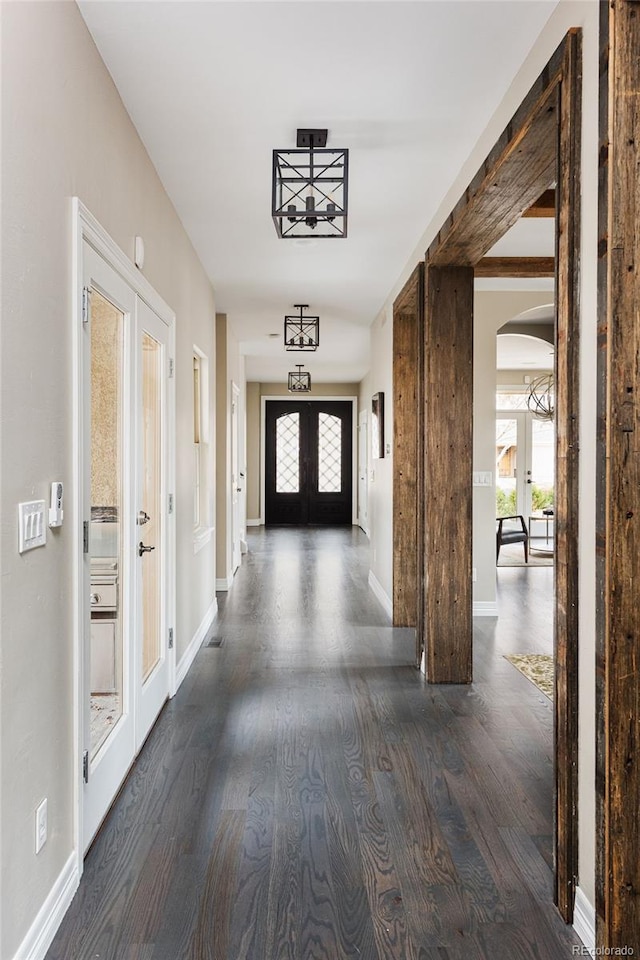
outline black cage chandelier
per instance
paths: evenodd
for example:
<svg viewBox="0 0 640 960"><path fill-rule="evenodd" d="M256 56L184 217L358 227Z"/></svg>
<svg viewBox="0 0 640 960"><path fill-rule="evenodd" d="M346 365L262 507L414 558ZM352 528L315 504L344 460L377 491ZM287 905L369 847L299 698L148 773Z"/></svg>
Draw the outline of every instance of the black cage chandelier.
<svg viewBox="0 0 640 960"><path fill-rule="evenodd" d="M284 334L285 350L290 351L298 351L309 352L317 350L319 343L319 316L303 316L303 310L308 308L308 304L295 304L294 307L300 311L300 316L285 315L284 322Z"/></svg>
<svg viewBox="0 0 640 960"><path fill-rule="evenodd" d="M306 371L302 371L302 364L296 364L297 371L288 372L288 391L294 393L303 393L310 392L311 388L311 382L310 373Z"/></svg>
<svg viewBox="0 0 640 960"><path fill-rule="evenodd" d="M348 149L326 149L327 130L311 129L297 129L297 149L273 151L272 187L272 216L279 238L332 237L347 237Z"/></svg>

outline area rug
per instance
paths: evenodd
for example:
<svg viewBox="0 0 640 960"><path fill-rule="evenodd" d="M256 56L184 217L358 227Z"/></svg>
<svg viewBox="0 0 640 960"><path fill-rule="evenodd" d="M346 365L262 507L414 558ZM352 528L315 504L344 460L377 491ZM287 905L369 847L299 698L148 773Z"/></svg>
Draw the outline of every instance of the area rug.
<svg viewBox="0 0 640 960"><path fill-rule="evenodd" d="M553 657L546 655L529 654L525 655L505 655L505 658L511 662L523 675L537 686L549 699L553 699L554 679L554 664Z"/></svg>
<svg viewBox="0 0 640 960"><path fill-rule="evenodd" d="M529 551L529 562L525 565L523 547L521 543L505 545L501 547L499 559L497 565L499 567L528 567L553 566L553 554L537 553L534 549Z"/></svg>

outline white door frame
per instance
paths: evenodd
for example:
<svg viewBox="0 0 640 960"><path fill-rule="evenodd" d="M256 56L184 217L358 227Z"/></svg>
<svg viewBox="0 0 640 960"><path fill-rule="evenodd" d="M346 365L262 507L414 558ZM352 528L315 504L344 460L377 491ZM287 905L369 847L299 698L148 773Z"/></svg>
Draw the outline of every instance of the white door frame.
<svg viewBox="0 0 640 960"><path fill-rule="evenodd" d="M348 401L352 403L352 524L357 524L358 520L357 516L358 468L358 450L357 439L358 421L357 408L358 398L353 396L305 396L303 401L320 402ZM265 520L266 478L266 454L265 450L266 434L266 401L291 401L295 399L290 393L286 395L266 395L261 397L261 418L260 427L261 449L260 484L260 524L264 525Z"/></svg>
<svg viewBox="0 0 640 960"><path fill-rule="evenodd" d="M136 469L134 499L136 512L142 505L142 482L140 457L142 433L142 372L141 355L143 330L161 343L166 375L161 380L161 403L162 411L161 434L161 454L162 458L160 503L164 505L159 521L161 566L160 577L162 585L168 582L167 534L171 516L168 512L168 475L168 468L172 454L168 424L168 386L174 382L169 375L169 359L173 354L169 344L171 329L160 316L150 309L145 302L138 302L136 311L135 340L136 395L133 402L133 408L136 412L136 444L134 454ZM168 648L168 628L173 622L168 619L167 596L164 592L161 598L160 631L163 639L161 655L146 681L142 675L142 656L138 657L135 664L136 674L135 690L137 711L136 718L136 753L141 748L166 699L166 694L172 692L169 674L170 657L175 649ZM143 602L140 588L144 559L138 555L134 560L136 575L137 630L140 635L143 624ZM134 542L145 538L145 528L136 526Z"/></svg>
<svg viewBox="0 0 640 960"><path fill-rule="evenodd" d="M83 547L84 521L88 520L83 478L87 453L84 437L83 382L83 242L87 242L134 291L168 325L169 357L175 357L175 314L78 198L71 199L72 248L71 299L73 392L72 397L73 438L72 533L74 542L72 587L73 599L73 672L74 676L73 723L73 751L75 759L73 790L73 831L77 877L82 876L84 859L83 836L83 772L82 768L84 687L84 635L89 597L83 586ZM175 511L167 520L167 615L169 624L175 624ZM167 489L175 492L175 379L168 382L167 411L168 448ZM169 695L175 693L175 644L169 652Z"/></svg>
<svg viewBox="0 0 640 960"><path fill-rule="evenodd" d="M83 243L83 283L96 299L100 295L122 315L122 341L121 392L118 415L121 425L119 478L122 482L118 505L119 518L117 627L113 639L121 666L119 673L120 716L94 758L88 756L89 785L84 785L82 799L83 825L83 846L85 850L104 813L104 798L115 793L135 755L135 685L134 636L135 618L132 605L134 601L134 574L132 525L133 471L135 452L135 428L131 417L123 415L135 407L134 394L135 373L134 352L134 334L139 301L134 290L90 244ZM90 320L82 335L84 343L82 406L91 416L84 416L82 424L83 443L90 459L93 410L92 358L89 332ZM84 519L90 519L92 506L90 467L84 463L84 469L76 475ZM87 695L90 688L91 656L83 659L83 697L82 702L85 751L88 745L86 737L90 729L91 713ZM81 596L83 600L91 594L90 548L87 554L83 552ZM83 653L93 646L91 612L84 603Z"/></svg>
<svg viewBox="0 0 640 960"><path fill-rule="evenodd" d="M239 450L240 444L239 429L240 419L239 415L240 397L240 389L232 379L230 385L230 481L231 485L230 538L231 572L230 578L233 578L241 562L241 537L239 492L240 494L239 457Z"/></svg>
<svg viewBox="0 0 640 960"><path fill-rule="evenodd" d="M364 409L360 411L358 419L358 524L368 537L369 536L368 519L368 506L369 450L368 425L368 410ZM360 497L361 489L361 481L362 479L365 492L364 499ZM361 455L364 450L364 460L361 459Z"/></svg>

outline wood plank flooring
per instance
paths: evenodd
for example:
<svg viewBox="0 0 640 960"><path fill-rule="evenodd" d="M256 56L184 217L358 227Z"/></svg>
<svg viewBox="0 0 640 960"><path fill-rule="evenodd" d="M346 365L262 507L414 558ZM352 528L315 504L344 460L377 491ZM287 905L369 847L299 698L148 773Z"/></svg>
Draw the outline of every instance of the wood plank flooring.
<svg viewBox="0 0 640 960"><path fill-rule="evenodd" d="M248 553L229 593L220 597L220 612L211 637L223 645L203 647L176 697L163 711L88 856L80 888L47 955L49 960L493 960L560 960L579 942L551 904L552 712L551 703L502 656L505 652L550 652L552 570L512 568L499 571L501 620L476 620L474 684L431 688L413 667L413 630L394 629L367 586L368 542L359 529L260 529L250 533Z"/></svg>

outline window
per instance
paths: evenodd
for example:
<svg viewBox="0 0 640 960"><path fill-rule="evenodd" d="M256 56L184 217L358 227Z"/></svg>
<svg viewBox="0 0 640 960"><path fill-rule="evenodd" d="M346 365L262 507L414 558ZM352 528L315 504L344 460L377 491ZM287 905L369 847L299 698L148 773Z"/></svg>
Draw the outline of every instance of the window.
<svg viewBox="0 0 640 960"><path fill-rule="evenodd" d="M342 458L342 418L325 413L320 413L318 427L318 491L327 493L332 492L341 493Z"/></svg>
<svg viewBox="0 0 640 960"><path fill-rule="evenodd" d="M300 474L299 470L300 462L300 414L296 411L278 417L276 424L276 493L299 493Z"/></svg>

